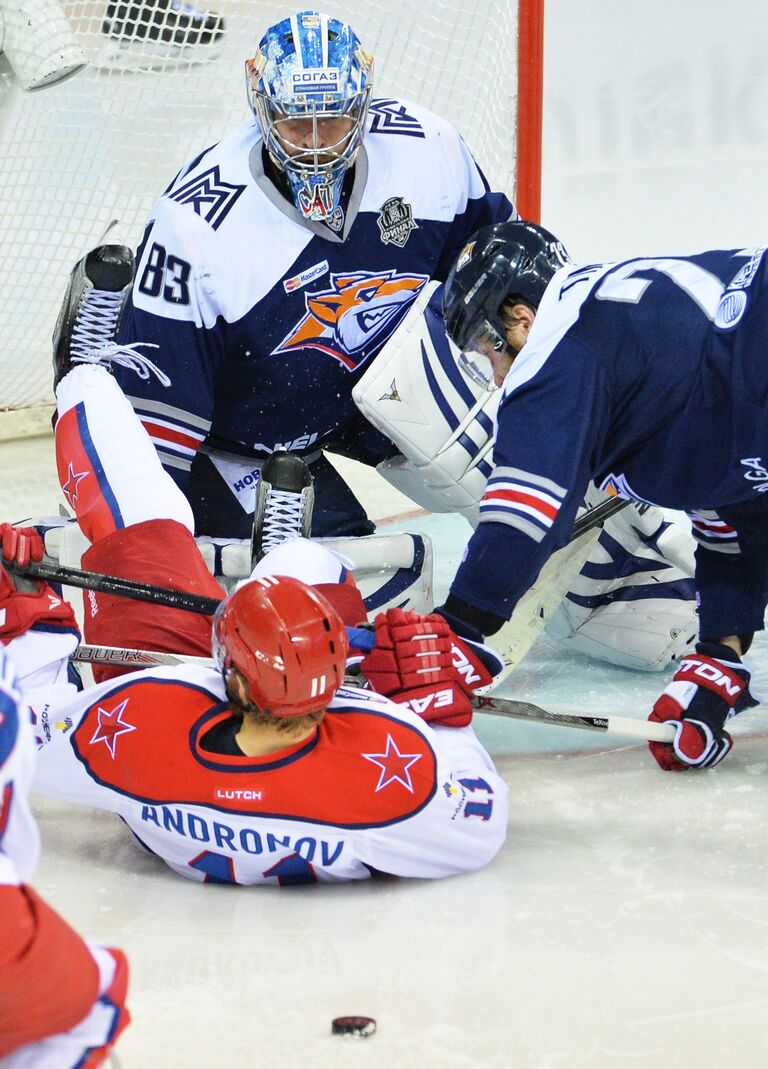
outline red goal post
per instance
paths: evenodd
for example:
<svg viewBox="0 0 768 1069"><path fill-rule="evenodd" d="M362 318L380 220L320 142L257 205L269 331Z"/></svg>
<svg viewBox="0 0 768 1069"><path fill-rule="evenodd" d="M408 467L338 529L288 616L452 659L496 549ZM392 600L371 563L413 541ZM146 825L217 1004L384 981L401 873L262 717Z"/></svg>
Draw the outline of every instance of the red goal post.
<svg viewBox="0 0 768 1069"><path fill-rule="evenodd" d="M6 36L5 54L0 57L0 194L3 222L0 234L0 437L46 426L31 410L51 405L50 338L70 268L118 220L112 239L137 245L149 209L184 161L218 140L248 116L242 66L267 25L294 10L289 5L252 0L209 0L208 9L223 22L223 31L194 42L174 20L172 0L25 0L25 13L37 12L36 36L24 51L17 26ZM375 96L396 95L422 103L457 124L493 187L506 190L525 218L538 219L540 190L543 0L434 0L423 6L408 0L321 3L321 8L350 21L375 59ZM56 63L69 77L56 81ZM0 0L0 14L16 1ZM25 88L37 78L40 88ZM188 0L201 11L207 5Z"/></svg>

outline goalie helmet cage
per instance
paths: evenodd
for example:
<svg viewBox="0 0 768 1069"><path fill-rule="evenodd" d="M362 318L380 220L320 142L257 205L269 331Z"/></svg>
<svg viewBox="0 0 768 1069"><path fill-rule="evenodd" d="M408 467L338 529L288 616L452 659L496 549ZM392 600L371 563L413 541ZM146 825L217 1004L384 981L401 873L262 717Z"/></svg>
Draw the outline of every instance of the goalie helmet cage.
<svg viewBox="0 0 768 1069"><path fill-rule="evenodd" d="M36 8L39 24L57 28L50 41L38 35L27 43L6 39L6 55L0 56L0 191L3 225L0 234L0 437L18 437L42 425L32 410L53 403L50 340L71 267L87 250L102 242L113 221L118 221L106 240L138 244L150 208L184 162L249 118L242 68L266 26L300 7L249 0L213 0L191 4L204 17L184 16L191 8L174 0L25 0L25 12ZM421 103L452 121L460 130L493 186L510 194L524 218L538 219L540 185L543 0L435 0L426 7L403 0L357 0L319 5L351 23L375 59L375 97L397 96ZM45 77L42 88L27 90L30 48L37 60L47 47L46 71L65 64L67 51L82 49L88 65L68 78ZM61 20L51 17L54 7L67 19L69 41L60 41ZM0 13L17 4L19 0L0 0Z"/></svg>

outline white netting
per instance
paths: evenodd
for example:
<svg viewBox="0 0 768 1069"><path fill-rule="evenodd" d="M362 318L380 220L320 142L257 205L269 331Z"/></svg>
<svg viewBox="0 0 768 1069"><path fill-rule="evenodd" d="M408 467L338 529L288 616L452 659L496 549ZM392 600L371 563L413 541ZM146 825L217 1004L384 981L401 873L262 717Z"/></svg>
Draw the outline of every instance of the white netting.
<svg viewBox="0 0 768 1069"><path fill-rule="evenodd" d="M252 0L211 0L211 10L223 19L223 32L216 41L217 20L185 26L171 0L0 0L0 11L6 19L6 56L0 57L0 369L0 410L35 405L51 400L50 338L69 271L76 260L101 240L113 219L121 222L111 239L137 244L148 210L185 160L215 142L248 116L243 69L244 58L252 53L265 27L298 7ZM323 7L350 21L376 59L374 96L398 95L418 101L457 123L493 185L513 194L515 147L517 0L434 0L427 9L406 0L342 2ZM83 53L88 66L54 85L56 67L75 70ZM188 34L186 47L161 38ZM55 40L46 42L41 27L55 27ZM63 40L59 7L68 21ZM22 89L19 82L44 86L33 91Z"/></svg>

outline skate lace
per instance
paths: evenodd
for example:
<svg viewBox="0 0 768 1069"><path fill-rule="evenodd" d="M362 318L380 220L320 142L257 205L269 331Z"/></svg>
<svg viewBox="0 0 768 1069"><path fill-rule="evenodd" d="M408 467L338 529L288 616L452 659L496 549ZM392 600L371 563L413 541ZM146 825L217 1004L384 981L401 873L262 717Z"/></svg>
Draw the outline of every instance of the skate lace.
<svg viewBox="0 0 768 1069"><path fill-rule="evenodd" d="M81 354L72 356L72 362L99 364L107 363L114 363L136 372L140 378L147 380L153 373L163 386L167 387L171 385L171 379L144 354L138 351L140 347L159 348L156 344L139 342L120 346L112 341L98 348Z"/></svg>
<svg viewBox="0 0 768 1069"><path fill-rule="evenodd" d="M113 340L123 301L123 293L93 289L77 315L70 342L70 358L72 363L85 363L100 364L106 361L115 363L134 371L143 379L148 379L153 373L163 386L170 386L171 380L144 354L138 351L140 347L149 348L159 348L155 344L138 342L123 346L117 345Z"/></svg>
<svg viewBox="0 0 768 1069"><path fill-rule="evenodd" d="M269 494L265 509L262 531L262 546L265 553L291 538L301 537L303 529L303 494L272 489Z"/></svg>
<svg viewBox="0 0 768 1069"><path fill-rule="evenodd" d="M71 336L70 349L72 359L79 359L93 349L98 348L112 341L123 301L123 291L112 292L94 289L90 293L77 313Z"/></svg>

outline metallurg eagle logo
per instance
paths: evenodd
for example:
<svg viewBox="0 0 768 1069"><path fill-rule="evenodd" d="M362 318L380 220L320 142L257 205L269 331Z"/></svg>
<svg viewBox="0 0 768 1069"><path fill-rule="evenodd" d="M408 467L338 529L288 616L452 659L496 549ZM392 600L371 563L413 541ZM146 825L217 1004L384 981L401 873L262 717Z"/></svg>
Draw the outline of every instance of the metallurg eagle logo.
<svg viewBox="0 0 768 1069"><path fill-rule="evenodd" d="M380 272L360 272L330 275L330 287L317 292L305 294L306 314L273 351L273 355L309 347L316 349L336 359L349 370L354 370L370 355L373 348L379 346L391 335L408 308L428 279L427 275L408 275L389 270Z"/></svg>

